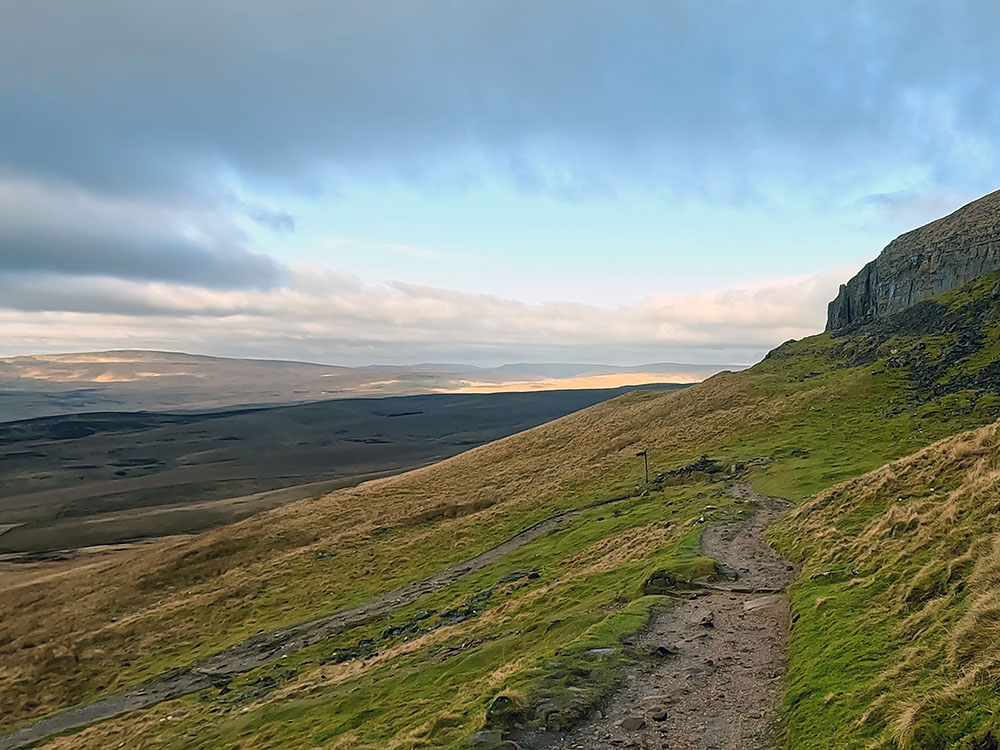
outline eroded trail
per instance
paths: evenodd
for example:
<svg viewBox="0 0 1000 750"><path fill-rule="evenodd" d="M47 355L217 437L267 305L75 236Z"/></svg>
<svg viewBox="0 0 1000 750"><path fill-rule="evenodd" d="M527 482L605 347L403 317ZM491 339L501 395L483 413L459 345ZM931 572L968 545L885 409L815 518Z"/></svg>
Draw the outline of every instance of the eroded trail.
<svg viewBox="0 0 1000 750"><path fill-rule="evenodd" d="M703 536L702 551L736 573L736 579L706 590L702 595L681 601L661 612L638 641L651 647L664 646L674 654L658 661L643 663L601 713L589 723L558 737L540 738L529 746L553 750L614 748L621 747L680 750L757 750L772 747L776 714L785 669L789 611L785 588L794 578L795 570L763 540L764 529L790 505L782 500L758 495L742 483L731 487L736 499L757 504L757 512L745 511L735 520L710 527Z"/></svg>
<svg viewBox="0 0 1000 750"><path fill-rule="evenodd" d="M555 530L584 510L580 509L554 515L528 528L487 551L432 575L376 597L358 606L339 610L329 615L251 637L201 662L168 677L154 679L135 689L59 712L15 731L0 735L0 750L13 750L64 732L207 688L220 678L249 671L324 640L346 629L382 617L489 565L526 544ZM624 498L615 498L598 504L613 503Z"/></svg>
<svg viewBox="0 0 1000 750"><path fill-rule="evenodd" d="M711 526L703 535L702 550L734 572L737 578L663 611L639 641L653 646L664 645L677 652L662 662L646 663L630 677L626 686L597 719L566 735L542 737L528 746L554 749L624 747L718 750L765 748L784 670L788 605L783 591L795 573L763 540L763 531L788 505L785 501L756 495L744 484L731 488L737 499L752 503L737 520ZM60 712L0 737L0 750L13 750L58 734L209 687L216 680L253 669L324 640L345 629L385 616L482 568L563 525L585 509L554 515L479 555L358 605L326 616L249 638L198 664L135 689ZM614 503L626 498L615 498L598 504Z"/></svg>

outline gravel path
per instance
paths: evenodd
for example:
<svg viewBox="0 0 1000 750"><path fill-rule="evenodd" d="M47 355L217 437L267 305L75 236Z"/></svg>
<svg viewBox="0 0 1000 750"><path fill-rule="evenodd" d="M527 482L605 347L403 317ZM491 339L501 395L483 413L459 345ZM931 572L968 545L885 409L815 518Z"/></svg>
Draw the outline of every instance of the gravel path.
<svg viewBox="0 0 1000 750"><path fill-rule="evenodd" d="M561 736L541 736L524 747L569 750L628 747L703 750L746 750L766 747L781 689L788 624L788 605L783 590L794 577L794 569L763 541L763 531L789 505L786 501L757 495L741 483L731 489L738 500L757 503L756 513L749 509L737 520L709 527L702 538L703 552L723 563L737 578L663 611L639 640L653 646L664 645L679 652L664 661L645 664L631 676L624 688L592 722ZM558 528L582 511L572 511L547 518L482 554L356 606L323 617L253 637L167 678L155 679L139 688L57 713L35 723L0 736L0 750L14 750L57 734L206 688L218 677L246 672L326 639L345 629L384 616L489 565L518 548Z"/></svg>
<svg viewBox="0 0 1000 750"><path fill-rule="evenodd" d="M748 509L736 520L709 527L702 538L702 550L736 574L736 579L705 590L703 595L684 600L662 611L638 641L649 646L664 646L678 653L656 662L645 662L629 677L623 689L588 723L560 736L538 735L522 744L524 748L555 750L599 750L605 748L631 748L683 750L756 750L774 747L776 713L785 669L788 626L788 603L784 590L795 577L794 569L763 540L763 532L789 505L786 501L757 495L745 484L736 484L731 489L737 500L758 504L756 513Z"/></svg>

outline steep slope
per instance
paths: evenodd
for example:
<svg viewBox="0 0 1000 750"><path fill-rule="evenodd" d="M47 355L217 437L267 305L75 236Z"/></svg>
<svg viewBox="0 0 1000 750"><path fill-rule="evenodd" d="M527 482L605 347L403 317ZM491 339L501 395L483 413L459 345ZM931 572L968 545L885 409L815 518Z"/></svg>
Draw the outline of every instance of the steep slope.
<svg viewBox="0 0 1000 750"><path fill-rule="evenodd" d="M804 562L803 577L793 590L793 630L787 704L791 748L996 748L1000 742L1000 486L1000 426L995 424L943 440L920 452L819 494L780 523L772 534L782 548Z"/></svg>
<svg viewBox="0 0 1000 750"><path fill-rule="evenodd" d="M644 490L637 482L639 449L649 449L654 472L683 466L706 452L722 465L751 462L757 489L798 500L962 429L988 423L1000 416L1000 401L987 378L989 350L1000 339L992 290L998 279L986 277L964 289L906 311L895 328L871 329L840 337L827 334L784 345L748 372L720 375L681 393L634 393L427 468L285 507L189 541L4 592L0 622L0 712L19 725L57 709L140 684L143 680L196 662L259 631L287 625L362 602L468 558L557 512L581 509L567 524L493 564L380 619L365 622L278 662L216 683L199 693L104 722L49 747L106 747L127 736L140 746L221 747L249 740L253 747L456 747L489 720L487 710L499 695L512 699L521 721L537 722L539 705L552 725L573 721L610 689L626 655L593 665L585 654L640 626L660 597L643 596L643 581L659 568L687 575L706 570L696 551L706 503L723 515L731 507L719 482L702 473ZM967 331L985 321L979 335Z"/></svg>
<svg viewBox="0 0 1000 750"><path fill-rule="evenodd" d="M887 246L877 259L869 263L853 278L841 286L838 297L829 304L827 331L882 319L939 293L959 287L985 273L1000 270L1000 190L981 198L940 219L902 235Z"/></svg>

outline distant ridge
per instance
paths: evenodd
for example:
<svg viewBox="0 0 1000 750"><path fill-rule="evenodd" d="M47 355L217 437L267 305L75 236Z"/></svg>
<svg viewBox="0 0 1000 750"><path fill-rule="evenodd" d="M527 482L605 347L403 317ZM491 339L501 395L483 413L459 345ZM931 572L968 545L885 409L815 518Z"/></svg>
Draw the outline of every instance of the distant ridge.
<svg viewBox="0 0 1000 750"><path fill-rule="evenodd" d="M182 411L299 403L330 399L414 395L436 393L482 393L614 388L654 383L689 383L703 380L721 370L742 368L715 365L657 364L624 367L589 364L512 364L495 367L437 364L353 367L289 360L236 358L145 350L115 350L111 351L31 355L0 358L0 422L50 415L99 411Z"/></svg>

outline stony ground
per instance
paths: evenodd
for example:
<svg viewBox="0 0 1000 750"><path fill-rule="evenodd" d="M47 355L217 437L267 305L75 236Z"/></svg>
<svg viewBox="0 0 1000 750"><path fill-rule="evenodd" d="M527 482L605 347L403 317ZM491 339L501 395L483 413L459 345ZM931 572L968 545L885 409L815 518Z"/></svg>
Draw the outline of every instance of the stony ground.
<svg viewBox="0 0 1000 750"><path fill-rule="evenodd" d="M788 505L785 501L756 495L745 484L732 487L737 499L758 505L755 513L750 505L736 520L708 528L702 540L703 552L723 563L735 578L664 610L638 639L639 650L662 655L646 661L629 677L623 689L589 723L560 736L542 734L520 740L521 747L551 750L597 750L603 748L631 748L685 750L753 750L771 747L779 731L775 709L780 696L785 667L788 626L788 604L784 589L794 579L794 569L763 541L763 531Z"/></svg>

